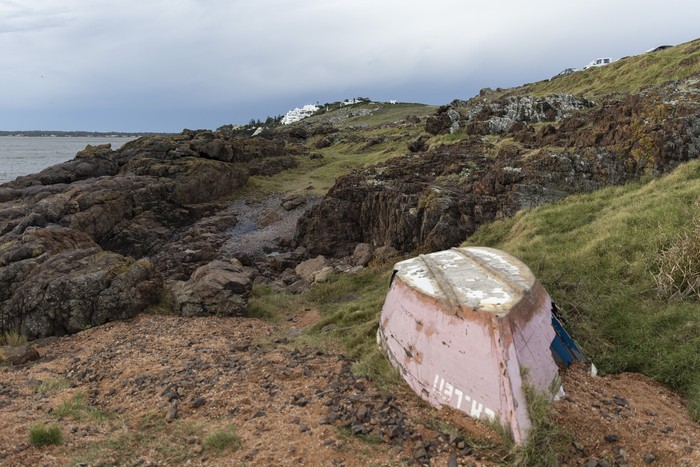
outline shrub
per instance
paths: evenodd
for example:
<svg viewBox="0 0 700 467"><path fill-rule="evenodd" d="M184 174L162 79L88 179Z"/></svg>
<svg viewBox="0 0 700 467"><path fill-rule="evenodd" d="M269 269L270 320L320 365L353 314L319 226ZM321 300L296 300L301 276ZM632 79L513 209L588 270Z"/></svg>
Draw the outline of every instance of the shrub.
<svg viewBox="0 0 700 467"><path fill-rule="evenodd" d="M660 252L657 261L658 271L653 274L659 298L681 300L688 298L700 299L700 217L693 220L692 228L678 235L677 240L668 247ZM696 206L700 203L695 202Z"/></svg>
<svg viewBox="0 0 700 467"><path fill-rule="evenodd" d="M30 442L33 446L58 445L62 443L63 439L61 430L59 426L55 424L52 425L38 424L30 427L29 436Z"/></svg>

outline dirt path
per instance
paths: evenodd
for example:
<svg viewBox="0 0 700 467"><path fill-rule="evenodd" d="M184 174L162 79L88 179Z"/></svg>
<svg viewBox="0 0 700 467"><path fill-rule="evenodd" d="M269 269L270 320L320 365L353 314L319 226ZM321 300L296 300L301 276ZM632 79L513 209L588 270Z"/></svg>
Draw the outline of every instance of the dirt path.
<svg viewBox="0 0 700 467"><path fill-rule="evenodd" d="M325 466L396 465L501 465L509 459L496 434L486 426L449 410L434 411L403 387L392 395L382 394L368 380L351 375L350 362L337 354L294 348L290 326L300 329L318 320L317 313L309 310L291 315L289 321L278 325L247 318L187 318L145 314L131 321L112 323L67 337L36 343L42 359L24 367L0 367L0 465L321 465ZM644 465L645 459L655 465L700 465L699 426L687 418L680 397L636 374L593 379L578 369L564 374L568 397L555 405L557 422L573 434L564 465L609 465ZM39 447L29 445L28 428L38 423L58 423L65 439L61 446ZM239 438L239 448L218 450L212 438L233 429Z"/></svg>

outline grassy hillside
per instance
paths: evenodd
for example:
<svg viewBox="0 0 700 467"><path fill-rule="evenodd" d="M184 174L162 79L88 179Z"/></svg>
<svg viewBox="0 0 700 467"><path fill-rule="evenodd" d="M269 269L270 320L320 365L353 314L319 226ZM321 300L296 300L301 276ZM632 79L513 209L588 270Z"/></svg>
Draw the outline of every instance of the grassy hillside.
<svg viewBox="0 0 700 467"><path fill-rule="evenodd" d="M594 99L610 93L635 93L647 87L657 85L671 81L695 77L700 78L700 40L696 40L664 50L624 58L606 66L577 71L572 74L503 91L504 94L531 95L540 96L557 93L581 94Z"/></svg>
<svg viewBox="0 0 700 467"><path fill-rule="evenodd" d="M303 125L321 125L331 122L339 131L330 135L313 135L305 144L324 157L317 159L300 158L298 167L273 177L254 177L251 181L251 189L264 193L279 191L321 195L325 194L335 182L336 178L356 169L382 162L392 157L405 154L409 143L423 133L425 118L435 112L436 107L421 104L399 103L395 104L370 102L357 104L319 113L303 120ZM319 142L325 138L332 138L333 144L327 147L317 147ZM409 116L420 117L418 122L406 121Z"/></svg>
<svg viewBox="0 0 700 467"><path fill-rule="evenodd" d="M528 264L563 311L576 338L604 372L641 372L684 392L689 397L689 408L696 420L700 420L700 244L700 161L694 161L679 168L668 176L644 183L606 189L584 196L573 196L555 204L520 213L513 218L484 226L465 244L491 246L510 252Z"/></svg>

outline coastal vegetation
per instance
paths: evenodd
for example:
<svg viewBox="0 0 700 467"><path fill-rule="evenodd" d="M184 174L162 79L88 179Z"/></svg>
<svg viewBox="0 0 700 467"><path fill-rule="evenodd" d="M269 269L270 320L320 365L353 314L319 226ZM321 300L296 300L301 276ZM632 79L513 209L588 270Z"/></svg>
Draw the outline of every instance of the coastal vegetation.
<svg viewBox="0 0 700 467"><path fill-rule="evenodd" d="M605 189L586 195L571 196L555 204L521 212L512 218L485 225L466 241L464 245L482 245L503 249L527 263L561 309L569 327L599 368L606 373L635 372L646 374L687 394L689 411L700 422L700 323L697 267L688 266L700 264L700 252L697 241L698 205L700 198L700 162L693 161L658 179Z"/></svg>

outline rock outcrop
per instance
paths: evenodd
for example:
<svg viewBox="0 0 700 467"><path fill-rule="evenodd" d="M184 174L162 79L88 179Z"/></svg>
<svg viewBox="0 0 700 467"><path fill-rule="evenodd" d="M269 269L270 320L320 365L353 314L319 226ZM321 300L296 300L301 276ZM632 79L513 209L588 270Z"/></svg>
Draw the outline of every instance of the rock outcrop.
<svg viewBox="0 0 700 467"><path fill-rule="evenodd" d="M29 338L34 338L74 333L88 326L100 325L112 320L129 318L160 300L161 281L151 262L145 259L136 260L111 252L105 252L84 233L61 227L52 226L45 228L29 227L21 235L4 237L5 242L0 249L0 325L3 330L14 330Z"/></svg>
<svg viewBox="0 0 700 467"><path fill-rule="evenodd" d="M174 283L171 287L175 302L176 311L184 316L244 316L246 309L246 300L251 290L252 282L250 278L239 261L233 259L228 261L216 260L198 268L187 282Z"/></svg>
<svg viewBox="0 0 700 467"><path fill-rule="evenodd" d="M435 117L426 123L426 132L447 133L455 107L462 106L460 123L468 133L459 143L431 148L428 152L403 156L340 178L321 202L309 210L297 223L296 244L306 247L310 255L348 256L358 243L393 247L402 252L433 251L459 244L483 222L514 215L518 210L556 201L570 194L588 192L604 187L638 180L641 176L665 173L684 161L700 156L700 117L693 93L675 82L653 93L630 96L619 100L607 100L597 107L587 100L565 95L544 98L508 97L491 103L486 94L468 102L440 108ZM502 134L504 139L494 145L479 137L486 134ZM531 123L540 123L536 130Z"/></svg>
<svg viewBox="0 0 700 467"><path fill-rule="evenodd" d="M211 132L185 130L182 134L171 137L159 136L140 138L113 152L108 145L86 148L70 161L0 186L0 331L18 331L30 338L71 333L112 320L132 317L160 300L163 289L163 279L191 280L185 290L204 304L198 312L193 305L181 305L180 310L187 314L244 314L246 295L250 288L250 278L233 288L233 279L225 281L226 300L238 303L229 312L213 304L218 299L205 289L226 275L220 272L190 276L197 268L216 259L217 250L228 238L224 231L236 225L236 215L225 208L231 202L226 199L247 183L249 174L272 174L296 165L295 155L309 153L303 147L280 140L259 138L237 138Z"/></svg>

